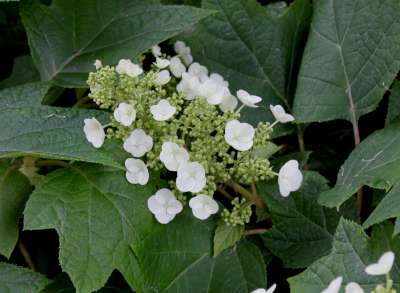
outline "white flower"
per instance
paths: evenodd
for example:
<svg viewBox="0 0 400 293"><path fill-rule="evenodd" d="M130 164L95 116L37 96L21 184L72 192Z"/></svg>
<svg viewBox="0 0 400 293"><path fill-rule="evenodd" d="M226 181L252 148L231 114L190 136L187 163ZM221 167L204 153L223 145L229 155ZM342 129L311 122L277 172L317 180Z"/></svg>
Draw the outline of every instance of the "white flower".
<svg viewBox="0 0 400 293"><path fill-rule="evenodd" d="M393 252L389 251L389 252L384 253L379 259L377 263L372 263L374 264L369 265L365 268L365 272L370 275L384 275L389 273L392 267L394 262L395 256Z"/></svg>
<svg viewBox="0 0 400 293"><path fill-rule="evenodd" d="M182 41L176 41L174 45L174 49L177 54L187 53L185 52L187 51L185 51L187 47L185 43Z"/></svg>
<svg viewBox="0 0 400 293"><path fill-rule="evenodd" d="M275 290L277 286L276 284L273 284L270 288L266 290L267 289L261 288L257 289L251 292L252 293L273 293Z"/></svg>
<svg viewBox="0 0 400 293"><path fill-rule="evenodd" d="M177 171L180 165L185 163L189 161L189 154L186 149L172 142L163 142L161 152L159 157L161 161L169 171Z"/></svg>
<svg viewBox="0 0 400 293"><path fill-rule="evenodd" d="M193 62L193 58L191 54L189 53L187 54L181 55L181 58L183 62L186 66L188 66ZM189 51L190 53L190 50Z"/></svg>
<svg viewBox="0 0 400 293"><path fill-rule="evenodd" d="M94 65L96 69L97 70L101 69L103 66L101 60L97 59L96 61L95 59Z"/></svg>
<svg viewBox="0 0 400 293"><path fill-rule="evenodd" d="M125 126L129 126L132 124L136 117L136 111L132 105L123 102L118 105L118 106L114 111L114 116L115 120Z"/></svg>
<svg viewBox="0 0 400 293"><path fill-rule="evenodd" d="M238 100L233 95L229 94L230 95L225 95L222 99L221 104L220 102L219 106L222 112L234 111L236 108L238 104Z"/></svg>
<svg viewBox="0 0 400 293"><path fill-rule="evenodd" d="M231 146L237 150L241 151L245 151L251 148L253 144L253 140L255 132L254 128L250 124L246 123L242 123L237 120L231 120L226 124L225 129L225 141Z"/></svg>
<svg viewBox="0 0 400 293"><path fill-rule="evenodd" d="M158 45L154 45L156 46L153 46L151 50L154 57L158 57L162 55L161 50L161 49Z"/></svg>
<svg viewBox="0 0 400 293"><path fill-rule="evenodd" d="M103 127L99 121L95 118L94 117L90 119L84 119L84 131L86 138L95 148L99 148L103 145L105 137L105 133Z"/></svg>
<svg viewBox="0 0 400 293"><path fill-rule="evenodd" d="M219 208L219 207L216 201L211 197L206 195L200 194L190 199L189 204L192 210L193 215L197 218L201 220L205 220L205 219L209 218L209 216L218 212Z"/></svg>
<svg viewBox="0 0 400 293"><path fill-rule="evenodd" d="M188 162L180 165L177 171L177 175L176 184L177 188L182 192L191 192L196 193L201 191L205 187L206 183L205 171L203 166L197 162Z"/></svg>
<svg viewBox="0 0 400 293"><path fill-rule="evenodd" d="M162 69L163 69L169 66L170 65L170 61L166 59L164 59L157 57L156 60L156 62L154 63L157 68Z"/></svg>
<svg viewBox="0 0 400 293"><path fill-rule="evenodd" d="M194 63L193 63L189 66L188 71L191 74L197 76L200 80L201 81L206 81L204 80L208 79L208 69L204 66L200 65L200 64L196 62Z"/></svg>
<svg viewBox="0 0 400 293"><path fill-rule="evenodd" d="M169 119L174 115L176 111L175 107L170 105L170 104L167 99L162 99L157 104L150 107L150 111L152 114L153 118L157 121L165 121Z"/></svg>
<svg viewBox="0 0 400 293"><path fill-rule="evenodd" d="M281 123L285 123L289 122L294 121L294 117L291 115L286 113L284 109L281 105L275 105L277 106L271 105L270 104L270 109L275 119Z"/></svg>
<svg viewBox="0 0 400 293"><path fill-rule="evenodd" d="M135 157L141 157L147 152L151 150L153 146L153 138L148 135L141 129L135 129L124 142L123 145L124 150L131 154Z"/></svg>
<svg viewBox="0 0 400 293"><path fill-rule="evenodd" d="M138 65L133 63L128 59L121 59L116 67L116 69L117 73L121 74L125 74L131 77L135 77L138 76L143 73L143 69Z"/></svg>
<svg viewBox="0 0 400 293"><path fill-rule="evenodd" d="M237 96L240 101L245 105L249 107L253 107L254 108L258 107L256 104L262 101L262 98L258 96L251 95L247 92L244 90L238 90L237 92Z"/></svg>
<svg viewBox="0 0 400 293"><path fill-rule="evenodd" d="M185 66L177 56L173 57L172 57L170 61L169 68L171 72L175 77L180 78L185 71L186 71L186 67Z"/></svg>
<svg viewBox="0 0 400 293"><path fill-rule="evenodd" d="M224 96L229 94L226 92L227 88L223 87L222 87L218 84L210 79L206 79L205 81L201 83L198 90L200 96L206 98L208 103L212 105L216 105L221 103Z"/></svg>
<svg viewBox="0 0 400 293"><path fill-rule="evenodd" d="M186 46L186 44L185 43L181 41L177 41L174 46L174 49L177 54L181 57L186 66L190 65L193 61L193 58L191 54L191 50L190 47Z"/></svg>
<svg viewBox="0 0 400 293"><path fill-rule="evenodd" d="M177 86L177 90L178 92L183 94L187 100L192 100L196 98L199 94L200 81L197 77L189 73L184 72L182 75L182 79L178 85Z"/></svg>
<svg viewBox="0 0 400 293"><path fill-rule="evenodd" d="M320 292L323 293L338 293L340 289L343 279L341 276L331 281L328 287L322 291Z"/></svg>
<svg viewBox="0 0 400 293"><path fill-rule="evenodd" d="M153 213L158 222L162 224L166 224L173 220L176 214L180 213L183 208L182 204L178 201L173 193L168 189L164 188L159 190L153 195L148 199L148 207L152 214Z"/></svg>
<svg viewBox="0 0 400 293"><path fill-rule="evenodd" d="M358 283L354 282L350 282L350 284L349 282L345 288L345 293L364 293L364 291L360 286Z"/></svg>
<svg viewBox="0 0 400 293"><path fill-rule="evenodd" d="M168 70L161 70L157 75L155 79L155 83L160 86L167 84L170 80L171 78L170 74Z"/></svg>
<svg viewBox="0 0 400 293"><path fill-rule="evenodd" d="M280 193L283 197L287 197L291 192L296 191L301 187L303 176L300 170L299 169L299 165L297 161L295 160L291 160L287 162L281 167L281 168L278 175L278 181Z"/></svg>
<svg viewBox="0 0 400 293"><path fill-rule="evenodd" d="M226 81L224 79L220 74L216 73L212 73L209 78L214 81L220 85L224 87L229 87L229 83Z"/></svg>
<svg viewBox="0 0 400 293"><path fill-rule="evenodd" d="M128 158L125 162L125 166L127 170L126 173L126 177L129 183L134 184L146 185L149 179L149 173L147 168L145 164L142 160L138 159Z"/></svg>

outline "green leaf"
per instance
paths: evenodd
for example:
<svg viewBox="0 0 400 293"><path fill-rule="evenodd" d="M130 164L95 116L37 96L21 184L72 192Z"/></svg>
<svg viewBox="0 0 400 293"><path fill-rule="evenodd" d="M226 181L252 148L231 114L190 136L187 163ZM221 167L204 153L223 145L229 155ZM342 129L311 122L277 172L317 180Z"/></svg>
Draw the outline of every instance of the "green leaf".
<svg viewBox="0 0 400 293"><path fill-rule="evenodd" d="M1 237L0 246L0 253L8 258L9 258L18 240L19 228L19 221L26 202L32 189L28 179L18 171L11 167L4 164L0 163L0 233Z"/></svg>
<svg viewBox="0 0 400 293"><path fill-rule="evenodd" d="M40 274L21 267L5 263L0 263L0 292L15 293L40 293L41 291L46 285L48 281L44 276Z"/></svg>
<svg viewBox="0 0 400 293"><path fill-rule="evenodd" d="M293 109L296 119L302 122L325 121L336 119L345 119L354 122L362 115L374 110L386 91L386 87L392 83L400 68L400 7L397 0L344 0L340 1L330 0L315 0L314 5L314 10L311 28L301 66Z"/></svg>
<svg viewBox="0 0 400 293"><path fill-rule="evenodd" d="M255 245L249 242L240 242L235 249L227 249L216 257L212 257L212 238L215 225L212 219L201 221L197 219L187 210L180 214L168 225L159 225L158 229L154 229L150 236L135 244L132 247L137 257L142 275L138 292L162 292L166 293L195 292L209 293L214 292L222 293L241 292L250 292L255 289L266 286L266 277L265 266L261 252Z"/></svg>
<svg viewBox="0 0 400 293"><path fill-rule="evenodd" d="M388 112L386 118L386 125L388 125L392 123L400 118L400 81L396 80L393 85L391 89L391 93L389 99Z"/></svg>
<svg viewBox="0 0 400 293"><path fill-rule="evenodd" d="M266 247L274 254L282 259L286 267L295 268L299 268L306 267L322 256L329 254L332 246L333 234L339 219L339 214L334 210L325 208L319 205L316 200L321 192L327 190L328 188L326 179L317 173L313 172L306 172L304 175L304 181L300 190L292 194L287 198L283 198L280 194L276 182L259 184L258 189L260 195L265 201L270 213L273 225L274 226L261 236Z"/></svg>
<svg viewBox="0 0 400 293"><path fill-rule="evenodd" d="M218 225L215 231L214 240L214 256L218 256L221 252L230 247L234 245L240 240L243 235L244 231L244 227L243 225L229 226L222 222L222 223L218 224Z"/></svg>
<svg viewBox="0 0 400 293"><path fill-rule="evenodd" d="M115 142L109 142L100 149L96 149L87 142L83 130L83 119L95 117L102 123L106 123L110 116L105 112L93 110L53 107L41 105L41 101L48 90L48 86L43 83L33 83L5 89L0 92L0 123L6 127L0 127L0 157L14 157L24 155L28 155L59 159L84 161L104 164L121 168L124 155L121 147Z"/></svg>
<svg viewBox="0 0 400 293"><path fill-rule="evenodd" d="M113 270L118 269L133 288L136 281L137 272L136 257L129 245L145 237L152 226L153 220L151 215L147 208L147 199L155 190L154 183L149 183L144 187L130 184L126 181L124 172L108 167L97 165L79 164L68 169L62 169L49 174L38 188L31 195L24 212L25 217L24 228L28 230L48 229L52 228L56 229L60 239L59 261L63 271L67 272L79 293L91 292L101 288L105 283Z"/></svg>
<svg viewBox="0 0 400 293"><path fill-rule="evenodd" d="M361 186L366 185L376 188L388 189L400 179L400 124L396 123L382 130L377 131L364 140L361 144L356 147L342 166L339 171L336 184L334 188L321 194L319 201L322 204L329 207L338 207L355 193Z"/></svg>
<svg viewBox="0 0 400 293"><path fill-rule="evenodd" d="M46 6L37 1L25 1L21 9L22 19L27 32L33 58L43 80L53 80L59 85L65 87L86 87L86 80L89 72L94 70L93 63L96 59L102 60L104 64L116 64L120 58L135 58L156 44L169 38L189 28L203 18L208 16L211 12L188 6L163 6L152 0L85 0L75 1L53 0L51 6Z"/></svg>
<svg viewBox="0 0 400 293"><path fill-rule="evenodd" d="M320 259L314 263L302 273L294 277L288 279L292 293L320 293L322 289L326 288L333 279L339 276L343 276L343 285L352 282L356 282L367 292L371 292L379 284L385 284L385 276L370 276L365 273L365 267L371 263L375 263L384 252L391 250L398 256L400 252L400 239L397 237L392 239L393 227L389 225L379 227L373 230L372 237L368 238L361 227L353 222L342 219L339 224L336 232L331 254ZM398 289L400 284L400 260L396 258L395 263L390 274L394 282L395 287Z"/></svg>
<svg viewBox="0 0 400 293"><path fill-rule="evenodd" d="M367 220L363 224L363 228L367 228L377 223L379 223L387 219L395 217L398 218L400 217L400 185L398 184L393 187L393 188L379 203L375 209L370 215Z"/></svg>
<svg viewBox="0 0 400 293"><path fill-rule="evenodd" d="M224 76L230 83L230 87L234 94L239 89L244 89L253 94L263 97L262 106L256 109L246 109L242 111L245 120L255 124L260 121L273 121L269 108L269 104L282 104L289 105L293 94L293 84L296 74L296 60L301 52L301 41L307 31L311 10L310 0L297 0L288 8L284 14L277 16L270 13L255 0L246 1L242 0L204 0L202 8L219 11L214 15L206 19L196 26L195 31L186 39L191 48L195 60L208 67L211 72L216 72Z"/></svg>
<svg viewBox="0 0 400 293"><path fill-rule="evenodd" d="M16 58L15 59L12 74L6 79L0 81L0 89L1 89L22 84L37 81L40 79L39 74L33 63L31 56L21 56Z"/></svg>

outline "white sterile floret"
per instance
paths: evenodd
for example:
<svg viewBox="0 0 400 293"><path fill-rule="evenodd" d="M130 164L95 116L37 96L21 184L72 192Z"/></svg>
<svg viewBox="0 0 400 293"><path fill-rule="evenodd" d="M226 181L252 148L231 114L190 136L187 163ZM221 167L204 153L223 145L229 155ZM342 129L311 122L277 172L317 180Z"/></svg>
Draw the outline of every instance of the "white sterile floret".
<svg viewBox="0 0 400 293"><path fill-rule="evenodd" d="M161 161L169 171L177 171L181 164L187 163L189 160L189 154L185 148L181 147L175 143L171 142L163 142L161 152L159 157Z"/></svg>
<svg viewBox="0 0 400 293"><path fill-rule="evenodd" d="M174 46L174 48L175 52L179 55L186 66L188 66L193 62L193 58L191 54L191 50L190 47L186 46L186 44L185 43L181 41L177 41Z"/></svg>
<svg viewBox="0 0 400 293"><path fill-rule="evenodd" d="M273 293L275 290L277 286L276 284L273 284L271 287L266 290L267 289L261 288L257 289L251 292L252 293Z"/></svg>
<svg viewBox="0 0 400 293"><path fill-rule="evenodd" d="M162 69L163 69L169 66L170 65L170 61L169 60L157 57L156 60L156 62L154 63L157 68Z"/></svg>
<svg viewBox="0 0 400 293"><path fill-rule="evenodd" d="M118 106L114 111L114 116L115 120L125 126L129 126L132 124L136 117L136 112L135 108L131 105L123 102L118 105Z"/></svg>
<svg viewBox="0 0 400 293"><path fill-rule="evenodd" d="M294 160L289 160L291 161L286 162L281 168L278 175L278 181L280 193L283 197L287 197L290 193L298 190L301 186L303 180L303 176L300 170L299 171L299 166L298 161Z"/></svg>
<svg viewBox="0 0 400 293"><path fill-rule="evenodd" d="M255 108L259 107L256 104L262 101L262 98L258 96L252 95L250 95L247 91L243 90L238 90L237 93L237 98L245 105L249 107Z"/></svg>
<svg viewBox="0 0 400 293"><path fill-rule="evenodd" d="M253 145L253 140L255 132L254 127L247 123L242 123L237 120L231 120L226 124L225 129L225 141L231 146L237 150L241 151L245 151L250 149Z"/></svg>
<svg viewBox="0 0 400 293"><path fill-rule="evenodd" d="M180 59L176 56L174 57L172 57L170 61L169 68L171 72L175 77L180 78L181 78L182 74L186 71L186 67L185 66Z"/></svg>
<svg viewBox="0 0 400 293"><path fill-rule="evenodd" d="M377 263L372 263L374 264L369 265L365 268L365 272L370 275L384 275L389 273L393 265L395 257L394 253L391 251L384 253L379 259Z"/></svg>
<svg viewBox="0 0 400 293"><path fill-rule="evenodd" d="M201 220L204 220L208 218L213 214L217 213L219 209L219 207L216 201L211 197L206 195L200 194L190 199L189 204L192 210L193 215L197 218Z"/></svg>
<svg viewBox="0 0 400 293"><path fill-rule="evenodd" d="M126 177L129 183L134 184L146 185L149 179L149 173L147 167L143 161L139 159L128 158L125 162L126 172Z"/></svg>
<svg viewBox="0 0 400 293"><path fill-rule="evenodd" d="M157 104L150 107L150 111L152 114L153 118L157 121L165 121L169 119L175 114L176 110L176 108L169 103L167 99L162 99Z"/></svg>
<svg viewBox="0 0 400 293"><path fill-rule="evenodd" d="M157 75L155 79L155 83L160 86L167 84L171 79L171 78L170 74L168 70L161 70Z"/></svg>
<svg viewBox="0 0 400 293"><path fill-rule="evenodd" d="M229 85L228 81L225 81L223 77L220 74L216 73L212 73L209 78L220 85L224 87L229 87Z"/></svg>
<svg viewBox="0 0 400 293"><path fill-rule="evenodd" d="M99 148L103 145L105 137L105 134L104 129L101 123L95 118L90 118L92 119L84 119L84 128L83 128L86 138L95 148Z"/></svg>
<svg viewBox="0 0 400 293"><path fill-rule="evenodd" d="M136 129L132 131L132 132L124 142L123 145L124 150L131 154L132 156L137 157L141 157L147 152L151 150L153 146L153 141L152 137L148 135L141 129Z"/></svg>
<svg viewBox="0 0 400 293"><path fill-rule="evenodd" d="M153 213L158 222L162 224L166 224L173 220L176 214L180 213L183 208L182 204L176 198L172 191L168 189L164 188L159 190L153 195L149 198L147 204L149 209L151 213Z"/></svg>
<svg viewBox="0 0 400 293"><path fill-rule="evenodd" d="M222 99L221 104L220 102L219 106L222 112L234 111L236 108L238 104L238 100L233 95L229 94L230 95L225 95Z"/></svg>
<svg viewBox="0 0 400 293"><path fill-rule="evenodd" d="M285 123L289 122L294 121L294 117L291 115L285 112L284 108L280 105L275 105L277 106L271 105L270 104L270 109L274 117L277 121L281 123Z"/></svg>
<svg viewBox="0 0 400 293"><path fill-rule="evenodd" d="M176 185L178 189L182 192L191 192L195 193L199 192L204 188L206 184L205 169L200 163L196 162L187 162L180 165L177 171Z"/></svg>
<svg viewBox="0 0 400 293"><path fill-rule="evenodd" d="M338 293L340 290L341 285L343 280L343 279L341 276L331 281L328 287L322 291L320 292L323 293Z"/></svg>
<svg viewBox="0 0 400 293"><path fill-rule="evenodd" d="M131 77L135 77L138 76L143 73L143 69L138 65L133 63L128 59L121 59L116 67L116 69L117 73L121 74L125 74Z"/></svg>
<svg viewBox="0 0 400 293"><path fill-rule="evenodd" d="M177 54L186 53L186 51L185 51L187 47L185 43L182 41L176 41L174 45L174 49Z"/></svg>
<svg viewBox="0 0 400 293"><path fill-rule="evenodd" d="M153 46L151 50L154 57L158 57L162 55L161 50L161 49L158 45L154 45L156 46Z"/></svg>
<svg viewBox="0 0 400 293"><path fill-rule="evenodd" d="M200 65L200 64L196 62L194 63L193 63L189 66L188 71L191 74L198 77L200 81L206 81L204 80L208 79L208 69L204 66Z"/></svg>
<svg viewBox="0 0 400 293"><path fill-rule="evenodd" d="M192 100L196 98L199 94L200 82L198 78L190 73L184 72L182 75L182 79L178 85L177 86L177 90L178 92L183 94L185 99L188 100Z"/></svg>
<svg viewBox="0 0 400 293"><path fill-rule="evenodd" d="M95 59L94 65L96 69L97 70L101 69L103 66L101 60L97 59L96 61Z"/></svg>
<svg viewBox="0 0 400 293"><path fill-rule="evenodd" d="M186 66L189 66L193 61L193 57L190 52L190 48L188 46L187 48L189 49L189 53L188 53L181 55L181 58L183 62Z"/></svg>
<svg viewBox="0 0 400 293"><path fill-rule="evenodd" d="M201 83L200 82L199 91L199 95L202 97L206 98L208 103L212 105L217 105L221 103L224 96L230 94L228 89L225 87L220 86L219 84L208 78Z"/></svg>
<svg viewBox="0 0 400 293"><path fill-rule="evenodd" d="M351 282L347 284L345 288L345 293L364 293L364 291L360 286L358 283L354 282Z"/></svg>

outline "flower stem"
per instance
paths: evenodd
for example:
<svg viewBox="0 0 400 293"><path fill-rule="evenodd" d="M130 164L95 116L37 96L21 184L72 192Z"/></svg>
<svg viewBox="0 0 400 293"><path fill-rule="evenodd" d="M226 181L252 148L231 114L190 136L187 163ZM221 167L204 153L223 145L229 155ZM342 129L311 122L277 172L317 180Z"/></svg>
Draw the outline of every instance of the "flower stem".
<svg viewBox="0 0 400 293"><path fill-rule="evenodd" d="M224 196L228 199L231 200L233 200L233 196L232 196L224 189L222 185L219 185L217 188L218 191Z"/></svg>
<svg viewBox="0 0 400 293"><path fill-rule="evenodd" d="M239 184L233 181L230 181L225 183L229 186L230 186L236 191L248 200L249 202L253 204L258 208L265 211L266 207L263 201L259 198L257 194L249 191L245 188ZM254 187L255 189L255 184Z"/></svg>
<svg viewBox="0 0 400 293"><path fill-rule="evenodd" d="M246 230L244 234L247 235L258 235L263 234L268 231L268 229L262 228L256 228L258 229L254 229Z"/></svg>
<svg viewBox="0 0 400 293"><path fill-rule="evenodd" d="M37 270L26 248L24 244L20 241L18 243L18 247L25 261L30 269L34 271L38 271Z"/></svg>

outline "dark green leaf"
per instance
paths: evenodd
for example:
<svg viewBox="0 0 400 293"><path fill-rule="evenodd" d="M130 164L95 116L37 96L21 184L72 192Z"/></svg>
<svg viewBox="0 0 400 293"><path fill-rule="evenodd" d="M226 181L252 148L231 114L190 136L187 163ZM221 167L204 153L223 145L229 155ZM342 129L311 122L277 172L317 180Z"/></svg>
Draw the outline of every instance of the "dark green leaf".
<svg viewBox="0 0 400 293"><path fill-rule="evenodd" d="M352 196L361 186L366 185L377 188L388 189L400 179L400 124L396 123L382 130L377 131L371 135L355 148L346 161L342 166L339 171L336 184L334 188L326 192L322 193L319 200L321 204L330 207L337 207Z"/></svg>
<svg viewBox="0 0 400 293"><path fill-rule="evenodd" d="M390 93L389 101L388 112L386 118L386 125L388 125L393 122L399 119L400 117L400 81L396 80L391 90L391 95Z"/></svg>
<svg viewBox="0 0 400 293"><path fill-rule="evenodd" d="M400 7L397 0L344 0L340 1L332 0L315 0L314 5L314 12L309 36L304 54L300 71L294 105L294 113L296 118L302 122L324 121L336 119L346 119L350 121L355 121L362 115L374 110L386 91L386 87L392 83L400 68Z"/></svg>
<svg viewBox="0 0 400 293"><path fill-rule="evenodd" d="M0 244L0 253L9 258L18 240L19 228L19 220L22 214L23 209L31 191L31 187L28 179L18 171L11 167L4 164L0 163L0 233L1 237Z"/></svg>
<svg viewBox="0 0 400 293"><path fill-rule="evenodd" d="M280 196L276 182L270 183L259 184L258 188L260 195L265 201L270 213L273 225L272 228L261 236L266 246L274 254L278 256L283 260L286 267L297 268L305 267L309 265L314 261L322 256L329 254L332 246L333 234L340 217L337 212L331 209L324 208L317 203L317 199L320 193L328 189L327 183L326 179L317 173L311 172L305 173L303 185L300 190L291 194L287 199Z"/></svg>
<svg viewBox="0 0 400 293"><path fill-rule="evenodd" d="M59 85L65 87L86 87L86 80L89 72L94 70L93 64L96 59L102 60L104 64L116 64L120 58L134 58L154 45L171 37L187 29L209 14L210 12L187 6L163 6L152 0L85 0L75 1L53 0L51 6L46 6L37 1L25 1L20 12L27 32L34 61L39 70L42 80L54 80Z"/></svg>
<svg viewBox="0 0 400 293"><path fill-rule="evenodd" d="M400 255L400 239L397 237L392 239L393 228L390 225L378 227L373 230L371 239L365 234L362 228L353 222L341 219L334 237L333 248L331 254L320 259L310 266L307 270L295 277L289 279L290 287L292 293L320 293L323 289L327 287L332 280L339 276L343 276L343 285L352 282L356 282L361 285L366 292L371 292L379 284L384 284L386 281L385 276L370 276L365 273L365 267L370 264L376 262L383 253L392 250L396 255ZM398 290L400 283L400 259L396 258L395 263L390 274L395 283L395 286Z"/></svg>
<svg viewBox="0 0 400 293"><path fill-rule="evenodd" d="M244 225L229 226L224 223L220 223L217 227L215 231L214 240L214 256L216 256L226 249L234 245L240 240L243 235L244 231Z"/></svg>
<svg viewBox="0 0 400 293"><path fill-rule="evenodd" d="M15 59L14 64L13 70L11 76L4 80L0 81L0 89L13 86L36 81L40 80L39 74L33 63L31 56L22 56Z"/></svg>

